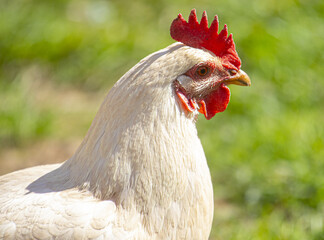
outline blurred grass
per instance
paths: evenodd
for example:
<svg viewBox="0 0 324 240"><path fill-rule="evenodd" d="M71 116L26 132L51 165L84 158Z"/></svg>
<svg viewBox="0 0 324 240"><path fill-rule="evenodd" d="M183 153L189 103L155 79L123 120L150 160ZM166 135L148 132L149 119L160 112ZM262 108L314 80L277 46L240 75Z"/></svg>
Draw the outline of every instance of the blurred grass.
<svg viewBox="0 0 324 240"><path fill-rule="evenodd" d="M312 239L317 240L324 239L324 110L324 2L320 0L270 0L262 1L234 0L220 1L204 0L200 1L168 0L110 1L62 0L52 1L26 0L0 1L0 113L0 155L10 149L21 151L40 142L50 139L81 139L87 130L101 101L110 86L131 67L143 57L173 42L169 35L169 25L180 11L186 17L194 6L200 15L206 9L210 18L217 13L221 24L226 23L233 34L238 51L243 63L242 67L252 78L252 88L231 87L232 97L228 110L209 121L202 118L198 121L198 130L209 162L215 190L215 215L211 239Z"/></svg>

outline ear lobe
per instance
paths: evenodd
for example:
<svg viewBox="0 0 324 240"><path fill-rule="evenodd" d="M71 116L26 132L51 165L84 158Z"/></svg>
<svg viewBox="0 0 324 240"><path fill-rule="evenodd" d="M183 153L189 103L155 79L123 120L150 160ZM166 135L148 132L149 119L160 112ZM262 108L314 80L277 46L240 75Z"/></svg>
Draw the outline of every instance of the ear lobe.
<svg viewBox="0 0 324 240"><path fill-rule="evenodd" d="M186 90L190 90L188 89L191 88L191 86L192 78L188 76L184 75L182 75L178 77L177 80L179 82L180 86Z"/></svg>

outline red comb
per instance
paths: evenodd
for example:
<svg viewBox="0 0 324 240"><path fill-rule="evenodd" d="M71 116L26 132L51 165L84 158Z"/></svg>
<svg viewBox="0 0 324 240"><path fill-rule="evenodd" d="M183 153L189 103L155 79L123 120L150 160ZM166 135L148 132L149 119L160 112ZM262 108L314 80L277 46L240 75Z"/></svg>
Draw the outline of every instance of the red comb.
<svg viewBox="0 0 324 240"><path fill-rule="evenodd" d="M232 34L228 36L227 26L225 25L222 31L218 35L218 29L219 25L217 16L216 15L210 27L208 29L208 23L206 11L204 11L200 23L198 22L195 9L193 9L190 14L188 22L185 20L181 14L172 22L170 30L171 37L175 40L183 43L189 46L196 48L204 48L212 52L217 56L222 59L223 66L230 69L240 70L241 62L235 49L235 45L233 39Z"/></svg>

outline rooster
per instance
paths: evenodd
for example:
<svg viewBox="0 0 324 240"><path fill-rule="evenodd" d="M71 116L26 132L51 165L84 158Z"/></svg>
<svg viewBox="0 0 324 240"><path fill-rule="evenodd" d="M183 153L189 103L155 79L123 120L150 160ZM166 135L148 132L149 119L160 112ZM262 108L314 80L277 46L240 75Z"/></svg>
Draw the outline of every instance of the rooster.
<svg viewBox="0 0 324 240"><path fill-rule="evenodd" d="M229 102L230 92L227 85L232 84L250 86L249 76L240 69L241 62L235 49L232 35L228 35L226 24L222 31L218 34L218 20L216 16L209 28L205 11L199 24L195 10L191 10L188 22L180 15L171 23L170 34L177 42L146 57L125 74L110 90L93 121L91 126L83 141L73 156L62 164L38 166L14 172L0 177L0 239L207 239L210 233L213 216L213 192L210 174L202 146L197 134L195 123L200 112L209 120L217 113L225 110Z"/></svg>

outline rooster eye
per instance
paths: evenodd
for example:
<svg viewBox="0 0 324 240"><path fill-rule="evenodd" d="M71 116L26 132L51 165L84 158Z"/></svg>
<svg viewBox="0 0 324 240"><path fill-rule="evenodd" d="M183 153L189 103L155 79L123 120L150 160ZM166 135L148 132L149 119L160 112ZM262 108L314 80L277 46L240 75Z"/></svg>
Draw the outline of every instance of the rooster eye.
<svg viewBox="0 0 324 240"><path fill-rule="evenodd" d="M205 66L201 66L203 67L199 67L196 72L199 76L205 76L209 71L209 69Z"/></svg>

